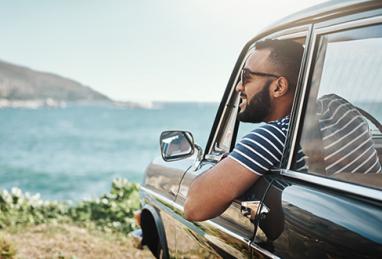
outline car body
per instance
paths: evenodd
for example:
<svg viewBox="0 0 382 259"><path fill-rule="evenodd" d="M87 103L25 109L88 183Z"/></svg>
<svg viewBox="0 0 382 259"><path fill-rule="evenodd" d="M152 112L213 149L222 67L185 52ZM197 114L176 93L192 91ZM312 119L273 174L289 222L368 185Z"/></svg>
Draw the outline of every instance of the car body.
<svg viewBox="0 0 382 259"><path fill-rule="evenodd" d="M372 174L346 171L330 175L322 172L319 166L314 167L313 154L307 172L294 168L296 153L299 146L308 154L319 149L318 142L309 135L309 130L318 126L309 122L310 107L316 105L320 96L334 93L344 97L362 112L368 124L368 143L372 143L373 154L382 162L382 135L381 131L382 109L381 71L382 59L382 1L333 1L318 5L288 17L274 24L256 36L245 45L235 65L217 112L205 150L195 144L191 132L171 131L162 133L161 140L162 157L155 158L145 171L144 181L140 189L142 205L140 216L141 233L143 237L142 244L148 246L156 257L239 258L377 258L382 256L382 173ZM215 165L231 151L240 135L241 125L236 119L240 98L234 89L245 60L256 42L265 39L293 39L305 45L293 107L290 117L290 124L280 170L262 176L242 197L235 200L223 214L213 219L201 222L190 222L183 217L184 204L189 187L193 179ZM179 151L167 151L173 140L183 140L186 148ZM354 162L345 159L345 167ZM314 163L326 163L326 158ZM364 170L362 164L355 169Z"/></svg>

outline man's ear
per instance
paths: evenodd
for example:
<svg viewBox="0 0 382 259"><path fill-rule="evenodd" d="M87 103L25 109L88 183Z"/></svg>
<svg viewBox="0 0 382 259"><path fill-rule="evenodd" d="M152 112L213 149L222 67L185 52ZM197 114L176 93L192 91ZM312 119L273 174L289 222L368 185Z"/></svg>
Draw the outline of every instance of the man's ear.
<svg viewBox="0 0 382 259"><path fill-rule="evenodd" d="M288 80L284 77L279 77L275 82L275 88L274 86L273 96L276 98L281 97L287 94L289 89L289 84Z"/></svg>

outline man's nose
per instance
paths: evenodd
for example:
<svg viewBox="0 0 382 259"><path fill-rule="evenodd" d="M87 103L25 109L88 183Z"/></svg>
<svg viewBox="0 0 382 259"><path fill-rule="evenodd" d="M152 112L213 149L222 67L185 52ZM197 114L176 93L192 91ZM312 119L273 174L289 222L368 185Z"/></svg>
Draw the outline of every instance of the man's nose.
<svg viewBox="0 0 382 259"><path fill-rule="evenodd" d="M243 92L244 91L244 87L241 81L241 79L236 86L235 90L238 92Z"/></svg>

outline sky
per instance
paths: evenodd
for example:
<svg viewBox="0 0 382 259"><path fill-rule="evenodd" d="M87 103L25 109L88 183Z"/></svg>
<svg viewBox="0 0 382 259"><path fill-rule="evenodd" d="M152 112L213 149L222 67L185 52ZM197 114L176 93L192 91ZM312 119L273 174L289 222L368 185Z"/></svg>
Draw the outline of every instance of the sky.
<svg viewBox="0 0 382 259"><path fill-rule="evenodd" d="M253 0L194 0L190 1L172 0L103 0L48 0L24 1L16 0L10 1L0 0L0 38L0 60L29 67L36 70L50 72L75 80L96 90L116 100L133 101L183 101L218 102L221 98L236 60L244 44L268 25L292 13L321 2L323 0L269 0L265 1Z"/></svg>

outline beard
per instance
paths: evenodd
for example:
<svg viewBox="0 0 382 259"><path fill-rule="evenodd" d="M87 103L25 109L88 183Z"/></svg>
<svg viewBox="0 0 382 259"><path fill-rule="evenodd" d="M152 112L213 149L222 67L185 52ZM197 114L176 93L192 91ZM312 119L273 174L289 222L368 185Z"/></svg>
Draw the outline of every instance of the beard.
<svg viewBox="0 0 382 259"><path fill-rule="evenodd" d="M268 80L264 85L261 91L251 98L248 102L244 110L239 113L238 116L239 121L243 122L247 122L256 123L264 122L264 119L269 115L270 111L270 104L271 102L269 92L269 88L272 82L272 80Z"/></svg>

